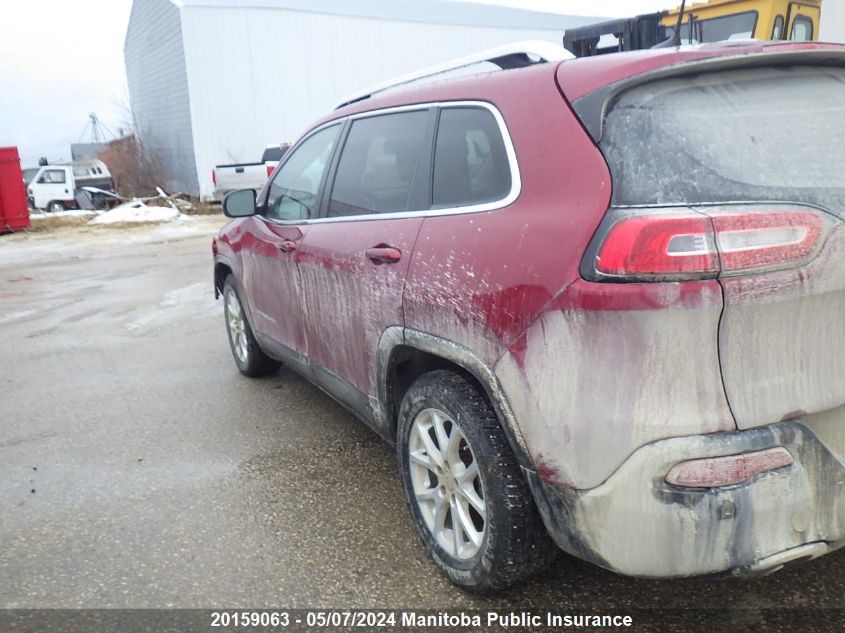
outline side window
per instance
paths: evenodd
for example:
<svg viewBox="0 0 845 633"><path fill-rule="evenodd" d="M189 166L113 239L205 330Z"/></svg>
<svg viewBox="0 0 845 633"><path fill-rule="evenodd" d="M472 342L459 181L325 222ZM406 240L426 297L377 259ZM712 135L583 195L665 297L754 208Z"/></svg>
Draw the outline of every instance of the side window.
<svg viewBox="0 0 845 633"><path fill-rule="evenodd" d="M413 193L416 184L422 176L421 161L426 149L426 134L429 110L419 110L361 118L353 121L340 157L328 209L328 216L335 217L379 213L401 212L411 210Z"/></svg>
<svg viewBox="0 0 845 633"><path fill-rule="evenodd" d="M44 181L45 183L60 184L64 184L66 181L66 175L64 170L46 170L43 175Z"/></svg>
<svg viewBox="0 0 845 633"><path fill-rule="evenodd" d="M265 216L271 219L291 221L308 219L315 216L318 189L338 138L341 126L336 124L316 132L300 144L278 172L270 184L265 209Z"/></svg>
<svg viewBox="0 0 845 633"><path fill-rule="evenodd" d="M806 16L797 16L793 22L792 32L790 39L794 41L811 41L813 38L813 23L812 19Z"/></svg>
<svg viewBox="0 0 845 633"><path fill-rule="evenodd" d="M783 33L784 17L781 15L777 15L775 19L771 39L774 40L781 40Z"/></svg>
<svg viewBox="0 0 845 633"><path fill-rule="evenodd" d="M474 107L448 107L441 110L434 155L433 206L437 208L474 205L500 200L506 197L511 190L512 180L507 153L500 129L493 114L484 108Z"/></svg>

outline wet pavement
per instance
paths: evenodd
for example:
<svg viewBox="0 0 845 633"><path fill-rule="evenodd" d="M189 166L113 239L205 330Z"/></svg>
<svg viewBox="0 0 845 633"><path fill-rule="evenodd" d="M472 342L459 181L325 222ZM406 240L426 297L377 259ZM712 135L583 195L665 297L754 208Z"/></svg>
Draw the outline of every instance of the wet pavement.
<svg viewBox="0 0 845 633"><path fill-rule="evenodd" d="M564 556L545 575L497 597L479 598L455 589L439 572L416 539L403 499L392 449L321 392L287 370L259 381L240 377L229 354L220 307L211 290L210 235L218 219L178 227L89 231L74 229L46 235L0 237L0 608L61 607L321 607L348 608L613 610L623 613L634 608L841 608L845 606L845 551L761 579L733 581L648 581L624 578Z"/></svg>

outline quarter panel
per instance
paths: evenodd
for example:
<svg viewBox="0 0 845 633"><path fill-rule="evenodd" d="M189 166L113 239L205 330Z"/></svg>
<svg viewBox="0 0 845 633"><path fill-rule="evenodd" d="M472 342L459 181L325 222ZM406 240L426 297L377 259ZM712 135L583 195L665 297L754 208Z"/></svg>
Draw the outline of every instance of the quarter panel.
<svg viewBox="0 0 845 633"><path fill-rule="evenodd" d="M581 280L572 285L512 347L496 366L496 373L510 401L539 475L547 481L581 489L599 485L637 448L659 439L736 429L721 383L717 343L722 294L717 281L646 284L593 283Z"/></svg>

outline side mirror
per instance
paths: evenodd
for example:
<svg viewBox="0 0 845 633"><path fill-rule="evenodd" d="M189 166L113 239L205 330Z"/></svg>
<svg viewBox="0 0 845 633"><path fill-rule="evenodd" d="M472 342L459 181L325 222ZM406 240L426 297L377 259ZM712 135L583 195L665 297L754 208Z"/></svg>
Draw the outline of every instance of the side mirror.
<svg viewBox="0 0 845 633"><path fill-rule="evenodd" d="M43 176L42 176L38 178L37 183L40 184L44 184L45 182L45 180Z"/></svg>
<svg viewBox="0 0 845 633"><path fill-rule="evenodd" d="M252 189L243 189L230 192L225 197L223 201L223 210L225 215L231 218L239 218L252 216L257 213L256 204L256 192Z"/></svg>

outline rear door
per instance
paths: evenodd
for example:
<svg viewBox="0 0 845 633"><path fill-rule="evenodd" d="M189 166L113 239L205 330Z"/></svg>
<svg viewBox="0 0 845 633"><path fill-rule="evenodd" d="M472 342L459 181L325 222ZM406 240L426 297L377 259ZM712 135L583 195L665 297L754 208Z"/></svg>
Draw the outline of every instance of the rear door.
<svg viewBox="0 0 845 633"><path fill-rule="evenodd" d="M402 297L406 275L422 220L422 211L428 207L432 137L435 115L432 108L418 107L353 117L348 127L330 184L324 197L324 218L311 224L297 253L307 318L305 325L309 358L315 379L346 404L368 418L369 397L376 394L376 353L381 335L389 326L403 326Z"/></svg>
<svg viewBox="0 0 845 633"><path fill-rule="evenodd" d="M243 281L247 291L247 302L252 324L263 344L273 348L277 355L302 360L307 350L304 327L304 317L299 275L296 262L297 251L308 228L308 222L318 214L319 192L325 180L328 165L338 140L342 126L338 123L322 128L301 141L277 172L263 195L261 214L244 222L245 231L241 241L241 261Z"/></svg>

